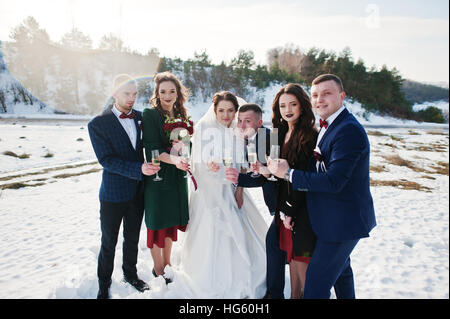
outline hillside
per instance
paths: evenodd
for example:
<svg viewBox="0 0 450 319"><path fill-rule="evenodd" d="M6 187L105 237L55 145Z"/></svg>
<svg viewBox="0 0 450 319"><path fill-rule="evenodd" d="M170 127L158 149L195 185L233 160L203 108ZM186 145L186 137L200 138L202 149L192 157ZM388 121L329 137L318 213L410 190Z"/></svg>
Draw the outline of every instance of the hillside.
<svg viewBox="0 0 450 319"><path fill-rule="evenodd" d="M427 84L409 80L404 80L402 87L402 91L404 92L406 99L414 103L421 103L433 101L449 101L449 89L445 88L435 85Z"/></svg>
<svg viewBox="0 0 450 319"><path fill-rule="evenodd" d="M50 108L31 94L25 87L11 75L8 70L2 54L2 43L0 40L0 113L42 113L55 113L54 109Z"/></svg>
<svg viewBox="0 0 450 319"><path fill-rule="evenodd" d="M32 50L11 42L4 43L0 48L3 52L4 70L1 74L5 74L9 78L14 78L48 106L66 113L77 114L96 114L102 110L103 106L110 95L111 84L115 75L122 73L127 73L133 76L142 77L153 75L157 69L158 59L155 55L145 56L123 52L112 52L108 50L70 49L46 43L39 43L39 47ZM10 95L6 90L7 82L2 82L0 89L4 96ZM9 102L8 114L15 103Z"/></svg>

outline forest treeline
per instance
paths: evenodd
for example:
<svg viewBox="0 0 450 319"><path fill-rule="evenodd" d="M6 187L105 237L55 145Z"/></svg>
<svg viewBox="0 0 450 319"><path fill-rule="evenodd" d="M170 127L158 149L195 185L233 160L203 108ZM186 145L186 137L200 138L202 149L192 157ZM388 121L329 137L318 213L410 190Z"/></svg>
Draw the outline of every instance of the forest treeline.
<svg viewBox="0 0 450 319"><path fill-rule="evenodd" d="M156 72L171 71L180 76L192 95L208 100L217 90L230 90L244 98L259 90L263 90L273 84L283 84L289 82L297 82L308 88L312 80L321 73L334 73L342 78L347 96L361 103L365 109L379 114L420 121L444 123L446 119L440 109L432 107L420 112L413 112L412 105L416 102L430 101L441 99L448 100L448 90L429 85L405 81L395 68L389 70L386 66L378 67L367 67L362 59L355 61L349 47L338 53L317 48L312 48L305 51L292 44L267 50L267 64L256 64L252 50L241 50L230 62L212 63L206 51L195 53L193 58L184 60L177 58L161 57L156 48L150 48L146 54L142 54L125 46L121 39L112 34L105 35L95 49L89 36L74 28L63 36L59 41L53 42L47 33L33 17L28 17L19 25L11 30L9 46L4 55L12 74L43 101L50 101L56 109L76 114L97 112L102 103L108 97L112 79L116 73L127 73L135 76L144 75L152 75ZM150 81L144 81L145 85L140 86L140 95L147 99L151 92Z"/></svg>
<svg viewBox="0 0 450 319"><path fill-rule="evenodd" d="M246 96L248 87L265 88L274 82L283 83L296 82L308 87L315 77L324 73L331 73L336 74L343 80L345 91L349 97L359 102L369 111L404 119L431 122L444 123L446 120L441 110L435 107L431 107L425 111L414 112L412 107L415 102L423 102L419 90L414 94L414 88L408 91L412 99L407 98L403 89L405 81L395 68L390 70L385 65L379 69L372 67L366 67L362 58L355 62L350 49L346 47L341 53L314 48L304 52L294 45L287 45L283 47L270 49L267 54L268 61L267 65L256 64L253 52L241 50L235 58L228 64L222 63L218 65L212 64L206 52L195 54L193 59L183 60L176 58L162 58L158 71L169 71L183 73L186 84L190 87L202 91L203 96L208 96L212 92L221 89L231 90L242 96ZM448 89L435 90L441 94L432 95L422 86L417 86L427 97L448 100ZM433 86L425 86L433 89L438 88Z"/></svg>

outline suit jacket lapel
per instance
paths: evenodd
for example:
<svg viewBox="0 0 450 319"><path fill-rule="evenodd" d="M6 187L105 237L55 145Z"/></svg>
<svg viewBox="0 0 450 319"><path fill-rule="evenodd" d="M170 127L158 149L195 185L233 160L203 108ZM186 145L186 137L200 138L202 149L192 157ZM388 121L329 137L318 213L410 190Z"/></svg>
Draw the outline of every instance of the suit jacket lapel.
<svg viewBox="0 0 450 319"><path fill-rule="evenodd" d="M318 146L319 148L320 149L326 138L334 128L338 126L338 125L349 113L349 111L345 108L331 124L327 129L320 142Z"/></svg>
<svg viewBox="0 0 450 319"><path fill-rule="evenodd" d="M131 149L131 150L135 151L129 137L119 120L114 113L111 112L110 116L112 117L113 129L121 133L118 133L122 136L120 137L126 139L128 142L128 144Z"/></svg>

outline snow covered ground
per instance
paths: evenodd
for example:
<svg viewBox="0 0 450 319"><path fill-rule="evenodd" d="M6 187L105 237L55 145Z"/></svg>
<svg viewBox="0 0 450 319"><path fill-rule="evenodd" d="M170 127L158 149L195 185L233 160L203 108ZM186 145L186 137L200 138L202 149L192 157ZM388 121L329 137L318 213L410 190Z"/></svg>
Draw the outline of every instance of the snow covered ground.
<svg viewBox="0 0 450 319"><path fill-rule="evenodd" d="M0 120L0 292L0 298L95 298L98 289L96 275L97 261L100 245L100 233L98 191L101 179L101 172L91 147L85 122L16 120ZM448 126L439 126L433 129L419 127L413 128L367 128L371 145L371 170L372 188L378 225L372 232L370 238L362 239L352 254L352 262L355 275L357 298L449 298L449 180L448 175L449 141ZM151 290L142 294L122 282L121 258L122 260L121 235L117 246L111 294L113 298L184 298L160 278L154 279L151 273L153 262L146 244L146 231L143 223L140 236L138 267L139 276L150 284ZM168 269L175 279L183 274L177 270L184 234L180 234L179 241L174 244L172 257L173 269ZM271 218L264 204L261 190L257 189L250 191L268 224ZM288 267L286 268L286 297L290 292ZM9 151L22 158L3 154Z"/></svg>

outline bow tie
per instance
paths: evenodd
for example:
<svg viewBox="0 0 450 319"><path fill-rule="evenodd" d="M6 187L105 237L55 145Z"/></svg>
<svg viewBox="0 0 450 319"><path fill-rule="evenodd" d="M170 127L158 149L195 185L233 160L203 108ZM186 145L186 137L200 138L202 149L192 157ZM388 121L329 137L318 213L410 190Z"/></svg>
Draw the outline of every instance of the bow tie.
<svg viewBox="0 0 450 319"><path fill-rule="evenodd" d="M326 130L328 126L328 122L325 120L319 119L320 127L320 128L325 127Z"/></svg>
<svg viewBox="0 0 450 319"><path fill-rule="evenodd" d="M129 119L133 119L135 115L135 111L133 111L128 115L123 112L122 113L119 117L122 119L129 118Z"/></svg>

